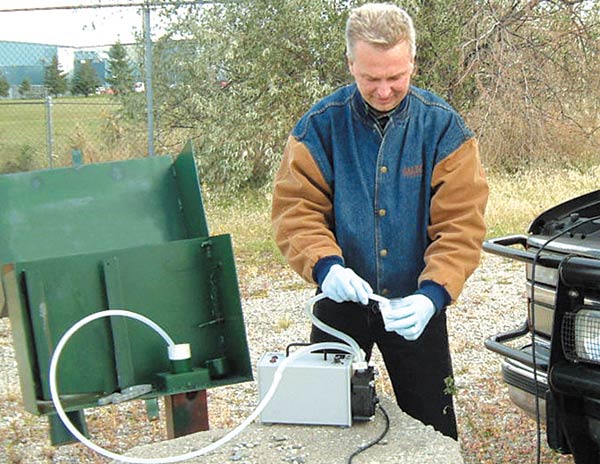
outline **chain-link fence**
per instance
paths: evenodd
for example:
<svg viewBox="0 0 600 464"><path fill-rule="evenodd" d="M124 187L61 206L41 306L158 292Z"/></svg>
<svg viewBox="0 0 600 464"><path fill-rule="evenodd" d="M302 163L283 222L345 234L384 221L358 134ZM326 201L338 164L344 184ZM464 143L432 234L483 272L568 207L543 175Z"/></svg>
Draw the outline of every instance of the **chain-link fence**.
<svg viewBox="0 0 600 464"><path fill-rule="evenodd" d="M154 155L154 110L152 106L152 41L159 31L152 21L159 16L159 5L148 2L112 3L103 2L87 6L24 8L14 1L15 8L7 8L5 1L0 7L0 173L70 165L73 149L82 150L85 163ZM15 23L26 24L25 32L22 27L11 35L7 27ZM71 31L65 40L65 29Z"/></svg>

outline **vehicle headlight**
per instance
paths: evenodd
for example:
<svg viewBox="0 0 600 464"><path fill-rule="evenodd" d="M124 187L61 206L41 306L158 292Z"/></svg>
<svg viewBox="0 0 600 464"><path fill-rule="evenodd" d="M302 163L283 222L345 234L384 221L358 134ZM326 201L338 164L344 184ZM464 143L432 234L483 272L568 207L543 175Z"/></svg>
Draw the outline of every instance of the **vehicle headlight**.
<svg viewBox="0 0 600 464"><path fill-rule="evenodd" d="M600 311L589 309L582 309L575 313L566 313L563 322L562 338L565 357L570 360L600 364Z"/></svg>

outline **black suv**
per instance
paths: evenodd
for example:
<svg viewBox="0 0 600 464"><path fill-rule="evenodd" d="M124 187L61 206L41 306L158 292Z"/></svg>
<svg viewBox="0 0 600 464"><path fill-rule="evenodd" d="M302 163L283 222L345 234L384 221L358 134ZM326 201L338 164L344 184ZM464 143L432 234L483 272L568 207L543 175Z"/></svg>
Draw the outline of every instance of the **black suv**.
<svg viewBox="0 0 600 464"><path fill-rule="evenodd" d="M522 326L512 331L495 335L486 340L486 347L503 356L502 367L503 380L508 386L509 396L516 405L545 422L547 439L550 447L564 454L572 454L576 463L600 463L600 190L573 199L547 210L533 221L527 235L513 235L489 240L484 243L484 251L526 263L527 309L525 321Z"/></svg>

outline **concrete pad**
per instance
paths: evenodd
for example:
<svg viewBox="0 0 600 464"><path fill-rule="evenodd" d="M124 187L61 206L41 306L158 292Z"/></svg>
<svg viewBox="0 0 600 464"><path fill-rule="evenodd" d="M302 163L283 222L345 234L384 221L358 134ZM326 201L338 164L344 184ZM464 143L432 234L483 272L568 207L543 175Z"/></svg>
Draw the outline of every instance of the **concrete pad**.
<svg viewBox="0 0 600 464"><path fill-rule="evenodd" d="M215 451L185 462L194 463L217 464L237 463L242 464L272 464L279 463L302 464L337 464L347 463L350 456L355 450L377 438L385 429L385 420L379 410L374 419L367 422L359 422L350 427L286 425L267 425L256 422L247 427L241 434ZM448 464L464 464L458 443L405 414L398 408L393 400L383 398L382 405L390 417L390 430L381 442L352 459L353 464ZM154 458L178 455L200 449L219 439L230 431L215 429L153 444L136 447L128 452L127 456Z"/></svg>

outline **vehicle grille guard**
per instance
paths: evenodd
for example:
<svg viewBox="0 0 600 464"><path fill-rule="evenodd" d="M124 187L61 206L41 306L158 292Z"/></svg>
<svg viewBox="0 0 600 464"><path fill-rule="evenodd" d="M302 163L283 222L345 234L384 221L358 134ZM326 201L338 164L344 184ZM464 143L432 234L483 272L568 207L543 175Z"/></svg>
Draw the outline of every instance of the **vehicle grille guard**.
<svg viewBox="0 0 600 464"><path fill-rule="evenodd" d="M536 259L536 253L526 250L527 240L527 235L511 235L503 237L491 239L484 242L483 249L488 252L499 256L530 264L537 263L537 265L558 269L562 260L556 256L550 255L541 255ZM534 363L531 354L523 352L508 345L508 342L521 338L529 333L530 321L526 319L521 326L513 330L503 333L494 335L485 340L485 347L491 351L524 364L530 367L534 367ZM536 360L538 369L546 371L548 367L547 363L540 360ZM523 249L512 248L516 245L523 247Z"/></svg>
<svg viewBox="0 0 600 464"><path fill-rule="evenodd" d="M550 360L549 365L526 352L510 347L506 343L529 334L533 327L532 321L527 320L517 329L490 337L485 342L486 348L505 357L518 361L530 367L548 372L549 389L546 394L547 414L547 436L549 445L560 452L573 454L576 463L599 462L588 459L597 459L600 452L596 443L590 436L587 420L587 416L600 420L600 383L600 307L596 305L590 306L589 301L598 301L600 294L600 259L564 254L535 253L529 250L513 248L516 244L526 248L528 236L523 235L513 235L485 241L483 249L490 253L530 264L534 264L559 270L552 328Z"/></svg>

